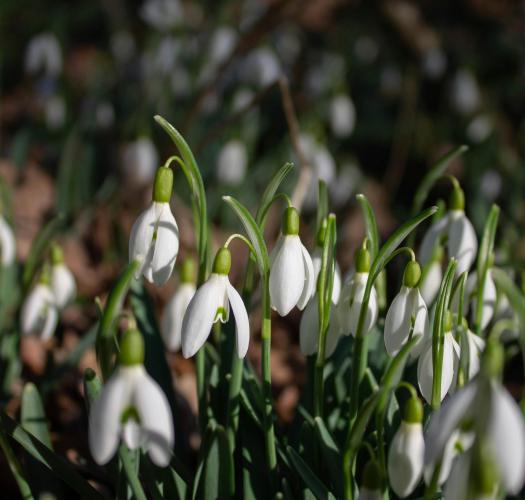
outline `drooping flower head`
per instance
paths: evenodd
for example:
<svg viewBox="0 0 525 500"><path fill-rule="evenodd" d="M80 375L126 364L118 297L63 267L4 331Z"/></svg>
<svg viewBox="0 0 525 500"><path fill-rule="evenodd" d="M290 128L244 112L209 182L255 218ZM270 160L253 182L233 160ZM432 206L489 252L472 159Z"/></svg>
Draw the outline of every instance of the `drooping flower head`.
<svg viewBox="0 0 525 500"><path fill-rule="evenodd" d="M424 464L424 452L425 448L422 423L423 417L423 408L420 400L414 395L407 401L401 425L391 442L388 454L388 474L389 482L396 495L401 498L405 498L412 493L420 481L423 474Z"/></svg>
<svg viewBox="0 0 525 500"><path fill-rule="evenodd" d="M439 241L435 241L435 246L430 259L431 260L424 265L419 287L420 291L424 301L427 306L430 307L437 296L443 279L443 271L442 264L444 253L443 247Z"/></svg>
<svg viewBox="0 0 525 500"><path fill-rule="evenodd" d="M406 266L403 279L403 286L392 302L387 313L385 321L384 336L385 345L388 353L392 356L396 355L404 344L414 335L420 335L419 345L423 340L424 336L428 334L429 327L428 312L427 307L422 297L418 287L421 275L421 269L419 265L416 261L410 261Z"/></svg>
<svg viewBox="0 0 525 500"><path fill-rule="evenodd" d="M74 276L64 262L64 257L62 249L57 244L53 244L51 251L51 259L52 263L51 272L51 286L58 309L62 309L76 298L76 284Z"/></svg>
<svg viewBox="0 0 525 500"><path fill-rule="evenodd" d="M279 238L271 255L270 277L269 281L271 305L281 316L285 316L296 306L302 311L312 296L315 288L314 273L311 257L299 238L299 216L297 210L292 207L288 207L285 212L283 220L282 234Z"/></svg>
<svg viewBox="0 0 525 500"><path fill-rule="evenodd" d="M465 271L469 270L476 257L478 245L477 238L473 226L466 216L464 211L465 203L464 193L456 179L453 178L454 187L449 202L449 210L446 215L433 224L426 233L423 239L420 250L420 260L423 265L430 261L436 247L444 237L449 258L455 258L458 262L456 268L456 275L459 276Z"/></svg>
<svg viewBox="0 0 525 500"><path fill-rule="evenodd" d="M147 280L158 285L164 285L172 274L178 252L179 244L179 236L178 227L169 204L173 187L173 172L168 166L162 166L156 172L152 204L138 218L132 227L129 244L129 261L138 260L142 263L136 277L137 279L142 273Z"/></svg>
<svg viewBox="0 0 525 500"><path fill-rule="evenodd" d="M228 248L222 246L217 253L214 261L212 273L208 279L195 293L188 306L183 320L181 333L183 354L185 358L192 357L205 343L215 322L220 321L224 323L229 320L230 305L235 318L236 326L237 354L239 358L244 358L247 352L249 344L249 318L244 304L241 297L235 288L230 284L228 276L231 266L231 254Z"/></svg>
<svg viewBox="0 0 525 500"><path fill-rule="evenodd" d="M121 437L131 450L143 447L147 450L152 461L159 466L164 467L170 464L174 442L173 421L170 406L165 395L159 386L149 375L143 366L144 356L144 344L142 336L138 330L131 328L125 332L120 344L119 365L104 387L100 395L91 408L89 419L89 447L95 462L101 465L106 464L116 452Z"/></svg>
<svg viewBox="0 0 525 500"><path fill-rule="evenodd" d="M53 334L56 328L58 320L58 313L55 298L50 285L50 274L49 269L46 265L41 274L38 282L27 296L22 306L21 313L21 329L23 335L34 335L43 340L48 340Z"/></svg>
<svg viewBox="0 0 525 500"><path fill-rule="evenodd" d="M363 471L361 485L359 489L359 493L358 500L382 500L383 476L381 468L376 460L370 459L365 465Z"/></svg>
<svg viewBox="0 0 525 500"><path fill-rule="evenodd" d="M360 312L369 275L371 258L365 244L356 251L355 260L355 272L351 277L343 286L341 296L336 309L337 320L341 333L345 335L356 335L358 326ZM372 287L365 318L362 335L368 333L374 326L377 320L378 314L378 302L376 289Z"/></svg>
<svg viewBox="0 0 525 500"><path fill-rule="evenodd" d="M167 349L171 351L178 351L181 347L181 335L183 319L188 306L195 293L196 288L194 281L194 267L193 260L189 259L185 259L182 264L180 275L180 283L176 291L165 307L161 322L161 334Z"/></svg>

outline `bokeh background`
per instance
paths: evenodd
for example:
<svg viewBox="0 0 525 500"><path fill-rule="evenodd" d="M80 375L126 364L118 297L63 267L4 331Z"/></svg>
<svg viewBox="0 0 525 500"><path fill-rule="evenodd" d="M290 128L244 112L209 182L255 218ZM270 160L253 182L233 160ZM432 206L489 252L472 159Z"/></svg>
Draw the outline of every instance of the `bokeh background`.
<svg viewBox="0 0 525 500"><path fill-rule="evenodd" d="M384 238L408 215L416 187L435 160L459 143L469 145L469 151L449 167L465 187L468 213L479 235L492 201L501 205L500 232L503 259L520 267L525 256L523 232L525 213L525 4L508 0L417 1L269 0L143 0L71 1L3 0L0 5L0 163L1 211L15 228L19 264L25 263L37 233L59 213L64 215L58 237L78 284L79 298L64 313L54 340L47 346L29 339L15 344L16 314L23 292L15 286L3 295L0 341L1 402L12 416L18 413L23 381L39 380L56 449L75 461L86 455L86 418L81 386L82 371L97 364L88 334L98 318L95 297L103 301L127 258L128 233L135 218L150 202L153 172L174 150L152 117L161 113L182 132L195 154L205 182L215 245L239 226L220 198L232 193L253 210L270 176L286 161L296 161L277 80L286 77L298 119L303 153L315 173L303 206L304 240L311 249L314 238L317 177L326 180L338 222L338 258L343 271L349 268L355 248L363 237L363 225L354 194L364 192L372 203ZM305 361L298 348L298 312L274 323L272 368L277 413L283 426L292 420L305 374ZM192 449L197 445L194 416L196 405L193 364L175 353L169 356L181 411L180 426ZM194 254L193 224L187 185L178 171L172 206L181 231L181 256ZM177 284L177 278L162 288L149 288L158 316ZM246 260L246 252L236 244L232 281L239 283ZM17 493L0 457L0 483L13 499ZM431 192L431 202L446 196L449 186L442 182ZM279 209L267 233L271 247L278 227ZM248 357L258 367L257 330ZM298 175L291 175L284 187L292 192ZM4 353L21 348L16 362ZM79 357L64 367L74 351Z"/></svg>

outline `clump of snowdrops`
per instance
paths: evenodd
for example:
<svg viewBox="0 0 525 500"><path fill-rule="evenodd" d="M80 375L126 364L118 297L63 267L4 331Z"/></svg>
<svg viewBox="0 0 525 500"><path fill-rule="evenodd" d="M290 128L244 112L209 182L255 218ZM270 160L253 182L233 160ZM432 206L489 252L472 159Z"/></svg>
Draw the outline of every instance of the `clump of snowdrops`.
<svg viewBox="0 0 525 500"><path fill-rule="evenodd" d="M413 213L385 242L380 241L373 209L364 195L357 196L367 228L350 269L344 277L336 261L337 217L330 212L326 185L319 181L315 247L307 248L301 238L301 212L280 185L294 168L290 163L277 170L256 206L248 208L229 195L222 198L238 219L239 229L215 249L210 240L205 188L192 150L173 126L157 115L156 120L171 137L178 152L156 170L151 203L135 221L129 239L129 262L108 296L96 328L88 334L95 340L98 365L87 370L84 377L89 447L80 470L53 451L38 390L30 383L24 389L21 426L1 411L0 443L24 498L33 498L33 478L26 474L13 450L13 440L80 497L100 498L100 484L118 498L343 498L378 499L390 496L405 498L487 499L519 494L525 480L525 423L519 406L501 382L507 353L523 334L525 298L511 277L515 270L499 265L497 231L499 208L493 205L480 236L470 223L465 195L457 179L445 174L450 160L465 152L464 146L451 151L428 172L414 198ZM301 309L300 348L307 359L307 378L292 427L284 429L277 424L273 408L271 363L272 317L288 315L295 308ZM64 263L61 250L56 244L46 256L36 279L37 257L33 255L20 322L22 334L46 340L52 336L62 309L75 297L75 282ZM178 444L178 416L172 377L164 355L169 349L195 361L201 442L197 465L186 462L187 452ZM196 257L178 264L179 229L170 205L174 182L186 182L192 195ZM159 286L167 282L179 267L178 287L163 312L158 329L143 281ZM240 239L249 251L243 282L230 283L231 255L229 244ZM0 244L4 275L14 259L14 239L9 222L0 217ZM282 208L281 230L270 253L264 235L268 212L275 203ZM423 208L430 192L437 181L450 183L450 199L440 207ZM245 359L255 330L261 337L260 371ZM388 284L395 294L387 298L386 283L393 260L401 261L405 269L401 279Z"/></svg>

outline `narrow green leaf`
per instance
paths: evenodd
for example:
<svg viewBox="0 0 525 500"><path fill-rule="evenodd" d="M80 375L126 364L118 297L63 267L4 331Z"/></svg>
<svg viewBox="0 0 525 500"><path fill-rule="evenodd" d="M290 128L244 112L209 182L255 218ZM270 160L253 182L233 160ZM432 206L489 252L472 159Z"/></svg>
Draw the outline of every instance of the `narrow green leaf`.
<svg viewBox="0 0 525 500"><path fill-rule="evenodd" d="M356 198L360 205L362 210L365 223L366 234L369 244L369 249L372 260L373 261L377 255L379 250L379 235L376 218L372 207L364 194L358 194Z"/></svg>
<svg viewBox="0 0 525 500"><path fill-rule="evenodd" d="M431 167L421 182L416 192L413 200L412 213L414 215L420 212L431 190L436 182L443 176L451 161L464 153L468 150L468 146L464 145L460 145L449 152L437 161L435 165Z"/></svg>
<svg viewBox="0 0 525 500"><path fill-rule="evenodd" d="M288 162L281 167L272 178L266 188L261 198L255 219L260 226L264 226L264 215L268 213L269 206L272 202L274 196L287 175L293 170L295 164Z"/></svg>
<svg viewBox="0 0 525 500"><path fill-rule="evenodd" d="M31 283L40 261L56 233L58 233L62 228L65 221L65 217L63 214L59 214L52 219L40 230L31 246L29 254L24 267L22 278L22 282L24 290L27 290Z"/></svg>
<svg viewBox="0 0 525 500"><path fill-rule="evenodd" d="M324 220L328 216L329 208L329 200L327 186L325 181L319 178L318 185L318 202L316 220L316 231L319 232Z"/></svg>
<svg viewBox="0 0 525 500"><path fill-rule="evenodd" d="M329 478L336 496L339 497L342 495L342 480L340 468L340 464L342 460L342 455L330 432L320 417L315 417L314 426L319 442L323 468Z"/></svg>
<svg viewBox="0 0 525 500"><path fill-rule="evenodd" d="M49 430L47 425L43 403L41 398L35 385L29 382L25 385L22 393L21 410L21 424L24 429L33 435L49 448L52 449L51 440Z"/></svg>
<svg viewBox="0 0 525 500"><path fill-rule="evenodd" d="M317 499L335 499L334 495L329 490L310 468L302 458L291 446L287 446L286 449L291 463L296 471L303 480L306 485L313 493Z"/></svg>
<svg viewBox="0 0 525 500"><path fill-rule="evenodd" d="M260 270L261 275L265 274L269 268L269 258L265 242L260 228L253 217L244 205L234 198L230 196L223 196L223 200L234 210L244 227L249 239L253 246L256 254L255 256Z"/></svg>
<svg viewBox="0 0 525 500"><path fill-rule="evenodd" d="M103 499L104 497L97 491L85 480L76 471L65 459L56 454L38 439L13 420L4 412L0 410L0 423L5 432L13 439L21 445L24 450L47 467L60 479L76 491L81 498L92 499Z"/></svg>

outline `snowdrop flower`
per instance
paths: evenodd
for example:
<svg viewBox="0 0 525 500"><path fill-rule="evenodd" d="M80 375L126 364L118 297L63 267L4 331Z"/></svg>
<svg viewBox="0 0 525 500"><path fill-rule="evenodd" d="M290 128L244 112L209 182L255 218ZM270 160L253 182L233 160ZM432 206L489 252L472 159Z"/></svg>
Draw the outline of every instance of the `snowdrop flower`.
<svg viewBox="0 0 525 500"><path fill-rule="evenodd" d="M175 293L166 305L164 311L161 322L161 334L167 349L171 351L178 351L181 347L181 335L183 319L188 306L195 293L196 289L194 282L193 260L187 259L183 261L181 272L180 284Z"/></svg>
<svg viewBox="0 0 525 500"><path fill-rule="evenodd" d="M466 115L474 112L479 106L481 102L481 95L478 83L473 73L466 69L460 69L453 78L451 89L451 104L458 113Z"/></svg>
<svg viewBox="0 0 525 500"><path fill-rule="evenodd" d="M453 384L455 372L460 356L460 346L453 337L452 328L452 315L448 313L445 323L445 328L443 348L443 358L441 380L441 387L440 400L442 401ZM427 402L431 405L432 397L433 373L433 352L431 339L429 339L425 348L418 361L417 372L418 382L421 393Z"/></svg>
<svg viewBox="0 0 525 500"><path fill-rule="evenodd" d="M137 279L142 273L148 281L160 286L167 282L172 273L178 252L179 245L178 228L169 204L173 186L173 173L168 166L162 166L156 172L152 204L138 218L132 227L129 244L129 261L138 260L142 263L136 274Z"/></svg>
<svg viewBox="0 0 525 500"><path fill-rule="evenodd" d="M124 147L122 161L122 165L126 180L130 181L134 186L141 187L150 184L154 177L158 162L158 155L155 146L149 137L141 137L133 142L129 143Z"/></svg>
<svg viewBox="0 0 525 500"><path fill-rule="evenodd" d="M269 85L276 81L281 76L282 72L281 64L277 56L273 50L267 47L259 47L249 55L243 69L244 79L249 82L260 87L264 87Z"/></svg>
<svg viewBox="0 0 525 500"><path fill-rule="evenodd" d="M427 305L431 305L437 296L443 279L443 275L442 262L444 253L443 248L439 243L436 243L430 262L427 263L424 268L419 287L423 299Z"/></svg>
<svg viewBox="0 0 525 500"><path fill-rule="evenodd" d="M300 348L303 355L307 356L317 353L319 336L319 315L317 294L315 294L309 302L305 309L300 322ZM325 357L328 358L335 352L340 336L338 327L333 324L335 320L334 310L332 307L330 321L330 325L327 332L325 350Z"/></svg>
<svg viewBox="0 0 525 500"><path fill-rule="evenodd" d="M464 194L457 181L453 179L454 187L450 201L450 208L447 214L432 225L424 236L420 250L420 260L423 265L429 261L434 251L435 247L443 236L447 236L447 247L449 259L453 257L458 261L456 269L456 275L459 276L465 271L469 270L476 257L478 245L477 238L473 226L465 214L464 209Z"/></svg>
<svg viewBox="0 0 525 500"><path fill-rule="evenodd" d="M361 486L359 490L358 500L382 500L382 472L378 463L374 460L369 460L366 464L363 471L363 478Z"/></svg>
<svg viewBox="0 0 525 500"><path fill-rule="evenodd" d="M6 267L11 265L15 261L16 253L16 244L14 235L13 231L2 215L0 213L0 261L2 266Z"/></svg>
<svg viewBox="0 0 525 500"><path fill-rule="evenodd" d="M26 50L25 61L25 69L28 74L34 75L41 72L48 77L57 77L60 73L62 69L62 54L59 42L57 38L53 33L47 32L34 36L30 41Z"/></svg>
<svg viewBox="0 0 525 500"><path fill-rule="evenodd" d="M51 286L55 300L56 305L58 309L62 309L68 304L74 300L76 295L76 284L74 276L64 262L63 250L57 245L53 245L51 253L52 266L51 269Z"/></svg>
<svg viewBox="0 0 525 500"><path fill-rule="evenodd" d="M180 24L183 22L183 6L179 0L147 0L142 7L140 13L143 20L152 27L161 31L167 31Z"/></svg>
<svg viewBox="0 0 525 500"><path fill-rule="evenodd" d="M436 463L443 452L450 436L456 429L469 428L474 436L473 444L468 452L470 459L480 459L477 454L480 450L490 455L491 469L496 471L502 486L509 494L517 495L525 481L525 425L520 408L509 393L497 379L502 370L504 357L503 348L494 340L488 342L483 359L482 369L477 377L448 399L439 410L432 415L426 434L425 463ZM463 481L475 479L480 479L465 460L466 469L463 475ZM455 495L450 498L461 498Z"/></svg>
<svg viewBox="0 0 525 500"><path fill-rule="evenodd" d="M34 335L45 341L51 338L56 328L58 320L58 312L56 307L55 298L49 284L49 269L44 269L39 281L27 296L22 306L21 313L21 329L23 335Z"/></svg>
<svg viewBox="0 0 525 500"><path fill-rule="evenodd" d="M480 367L480 361L481 355L485 347L485 341L479 336L467 328L466 331L466 337L468 348L468 378L469 380L475 377L479 371Z"/></svg>
<svg viewBox="0 0 525 500"><path fill-rule="evenodd" d="M245 176L248 160L247 150L245 144L239 140L233 139L226 143L222 148L219 154L217 164L217 172L218 180L225 185L234 186L241 184Z"/></svg>
<svg viewBox="0 0 525 500"><path fill-rule="evenodd" d="M480 328L484 331L494 316L497 302L497 290L492 275L491 268L489 268L484 282L482 307ZM472 307L472 317L476 319L477 291L477 271L468 276L465 286L464 305L464 315L468 314L470 307ZM457 310L459 302L459 291L457 291L453 298L452 305L453 309Z"/></svg>
<svg viewBox="0 0 525 500"><path fill-rule="evenodd" d="M174 431L171 411L167 398L156 382L152 379L143 366L144 354L144 345L141 333L135 329L130 329L124 333L120 346L120 364L104 386L100 395L91 408L89 419L89 447L94 460L98 465L104 465L112 458L116 451L121 437L130 450L134 450L142 447L146 448L152 461L161 468L170 464L174 442Z"/></svg>
<svg viewBox="0 0 525 500"><path fill-rule="evenodd" d="M213 324L220 320L223 324L228 321L230 308L232 308L236 324L236 338L237 354L239 358L244 358L247 352L249 344L249 321L247 311L240 295L230 283L228 277L231 266L231 254L227 247L221 247L217 253L214 261L212 273L208 279L196 292L189 304L182 325L182 349L185 359L193 356L204 344L211 330Z"/></svg>
<svg viewBox="0 0 525 500"><path fill-rule="evenodd" d="M412 396L407 402L402 422L391 443L388 454L388 475L390 484L396 495L401 498L405 498L412 493L420 481L423 473L425 443L424 443L422 422L423 416L423 408L418 396Z"/></svg>
<svg viewBox="0 0 525 500"><path fill-rule="evenodd" d="M331 100L329 108L330 125L335 136L339 138L346 138L350 136L354 129L356 121L356 113L355 106L352 100L348 95L342 94L336 96Z"/></svg>
<svg viewBox="0 0 525 500"><path fill-rule="evenodd" d="M403 286L392 302L386 315L384 331L384 340L386 349L390 356L395 356L401 348L412 336L417 335L423 336L428 333L429 327L428 310L419 290L418 286L421 275L421 269L419 265L416 261L410 261L406 266L403 279ZM418 343L422 342L421 338Z"/></svg>
<svg viewBox="0 0 525 500"><path fill-rule="evenodd" d="M291 206L286 209L283 219L283 225L282 234L279 238L271 255L270 277L269 282L271 305L281 316L285 316L296 306L302 311L314 293L315 285L313 265L311 257L299 238L299 216L297 210Z"/></svg>
<svg viewBox="0 0 525 500"><path fill-rule="evenodd" d="M351 277L343 286L340 299L336 309L337 320L341 334L356 336L360 312L368 279L370 267L370 255L367 249L362 247L356 251L356 271ZM367 310L362 334L366 334L372 329L376 322L378 317L378 301L376 289L372 288Z"/></svg>

